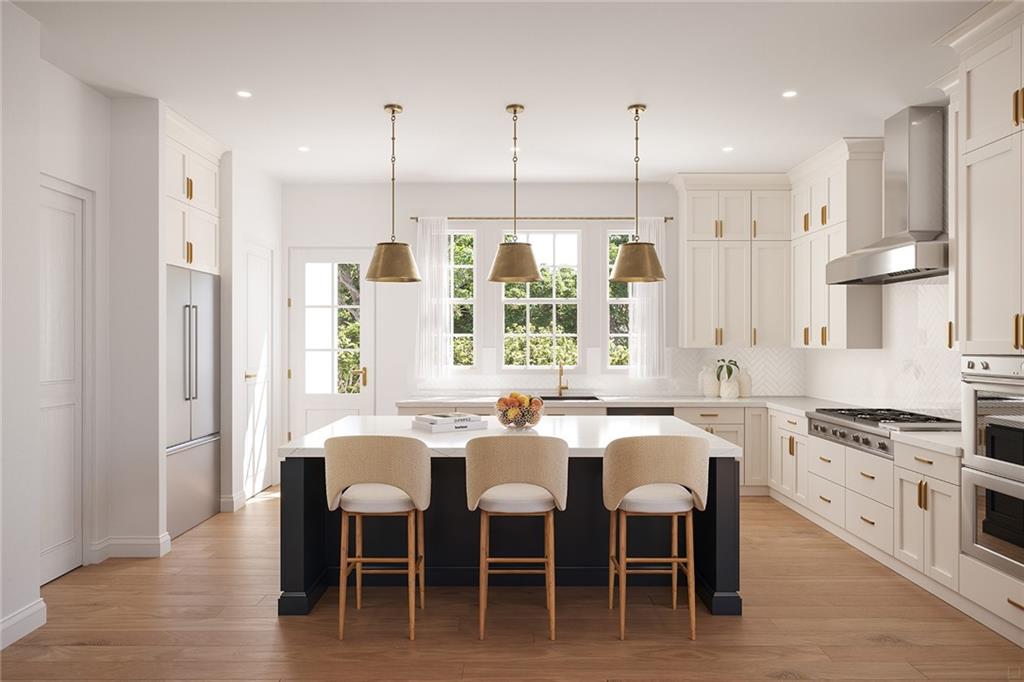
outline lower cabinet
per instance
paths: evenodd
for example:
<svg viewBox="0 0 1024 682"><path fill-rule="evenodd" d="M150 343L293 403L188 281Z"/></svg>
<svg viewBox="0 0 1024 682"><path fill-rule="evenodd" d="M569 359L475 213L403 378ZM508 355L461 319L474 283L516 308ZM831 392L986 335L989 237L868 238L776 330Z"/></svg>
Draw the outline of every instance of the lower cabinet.
<svg viewBox="0 0 1024 682"><path fill-rule="evenodd" d="M847 488L846 494L845 525L846 530L888 554L893 554L893 512L892 508Z"/></svg>
<svg viewBox="0 0 1024 682"><path fill-rule="evenodd" d="M893 550L895 558L951 589L958 590L960 491L958 486L899 467L894 467L894 505Z"/></svg>
<svg viewBox="0 0 1024 682"><path fill-rule="evenodd" d="M772 464L776 467L772 474L775 481L774 486L779 492L806 506L809 494L808 445L807 437L798 435L780 428L775 429L773 441L773 452L778 453Z"/></svg>
<svg viewBox="0 0 1024 682"><path fill-rule="evenodd" d="M809 477L810 499L810 508L818 514L839 527L843 527L845 522L845 501L846 491L843 486L813 473Z"/></svg>
<svg viewBox="0 0 1024 682"><path fill-rule="evenodd" d="M743 442L744 453L742 470L743 484L749 486L767 486L769 482L769 433L768 412L766 408L746 408L744 417Z"/></svg>

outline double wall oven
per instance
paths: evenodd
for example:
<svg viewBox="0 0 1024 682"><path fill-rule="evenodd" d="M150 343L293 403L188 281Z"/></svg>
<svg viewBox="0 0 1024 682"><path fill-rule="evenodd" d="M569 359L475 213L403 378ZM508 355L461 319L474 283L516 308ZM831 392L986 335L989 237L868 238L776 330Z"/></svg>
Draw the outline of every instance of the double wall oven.
<svg viewBox="0 0 1024 682"><path fill-rule="evenodd" d="M962 474L962 551L1008 574L1024 580L1024 356L965 356L961 359L963 400L964 468Z"/></svg>

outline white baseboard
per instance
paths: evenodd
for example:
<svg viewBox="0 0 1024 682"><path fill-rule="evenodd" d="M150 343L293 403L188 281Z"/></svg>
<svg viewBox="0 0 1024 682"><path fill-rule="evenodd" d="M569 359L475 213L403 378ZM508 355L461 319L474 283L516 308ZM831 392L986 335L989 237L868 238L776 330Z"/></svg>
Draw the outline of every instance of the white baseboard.
<svg viewBox="0 0 1024 682"><path fill-rule="evenodd" d="M246 499L244 491L238 490L229 495L222 495L220 499L220 512L235 512L246 506Z"/></svg>
<svg viewBox="0 0 1024 682"><path fill-rule="evenodd" d="M171 540L169 534L165 532L159 536L110 536L101 541L94 542L89 549L90 555L87 559L97 558L87 563L98 563L107 558L158 558L167 554L171 548Z"/></svg>
<svg viewBox="0 0 1024 682"><path fill-rule="evenodd" d="M0 649L5 648L46 623L46 604L42 598L38 598L0 620Z"/></svg>
<svg viewBox="0 0 1024 682"><path fill-rule="evenodd" d="M769 487L766 485L745 485L740 487L740 496L769 496Z"/></svg>
<svg viewBox="0 0 1024 682"><path fill-rule="evenodd" d="M945 586L918 572L856 536L774 490L769 488L769 496L773 499L834 535L856 549L946 602L1018 646L1024 646L1024 631L1018 628Z"/></svg>

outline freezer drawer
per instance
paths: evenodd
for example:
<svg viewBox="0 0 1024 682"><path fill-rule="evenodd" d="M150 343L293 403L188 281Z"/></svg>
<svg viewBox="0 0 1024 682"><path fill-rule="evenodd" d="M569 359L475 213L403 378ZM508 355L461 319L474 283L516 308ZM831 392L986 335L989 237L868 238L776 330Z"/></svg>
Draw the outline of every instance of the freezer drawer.
<svg viewBox="0 0 1024 682"><path fill-rule="evenodd" d="M219 512L220 464L220 437L199 440L193 445L169 449L166 455L167 499L167 531L173 539Z"/></svg>

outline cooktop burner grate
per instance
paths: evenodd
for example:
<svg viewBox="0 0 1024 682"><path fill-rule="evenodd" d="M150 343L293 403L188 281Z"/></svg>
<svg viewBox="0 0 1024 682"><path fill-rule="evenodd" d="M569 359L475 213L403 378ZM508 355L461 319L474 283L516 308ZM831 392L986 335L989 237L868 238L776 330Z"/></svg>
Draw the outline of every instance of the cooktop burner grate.
<svg viewBox="0 0 1024 682"><path fill-rule="evenodd" d="M954 420L888 408L819 408L817 412L833 416L876 425L884 423L914 423L937 424L945 423L952 424L958 423Z"/></svg>

